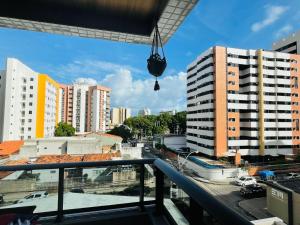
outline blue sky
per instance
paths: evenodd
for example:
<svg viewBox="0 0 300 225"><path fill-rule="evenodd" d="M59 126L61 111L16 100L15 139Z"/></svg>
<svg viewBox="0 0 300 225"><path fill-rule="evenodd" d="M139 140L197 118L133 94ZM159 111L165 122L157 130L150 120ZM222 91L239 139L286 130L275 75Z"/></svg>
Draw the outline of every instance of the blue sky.
<svg viewBox="0 0 300 225"><path fill-rule="evenodd" d="M148 107L154 112L171 109L183 110L186 106L186 67L195 57L208 48L215 45L220 45L241 48L259 48L270 49L273 42L293 32L300 30L300 0L200 0L191 13L178 30L165 46L165 50L168 60L168 68L160 80L161 88L160 92L153 92L154 78L147 73L146 66L146 60L150 51L150 46L75 37L0 28L0 68L4 68L6 57L16 57L37 72L48 74L59 82L64 83L83 82L92 84L97 83L112 87L112 106L122 106L132 108L134 112L143 107Z"/></svg>

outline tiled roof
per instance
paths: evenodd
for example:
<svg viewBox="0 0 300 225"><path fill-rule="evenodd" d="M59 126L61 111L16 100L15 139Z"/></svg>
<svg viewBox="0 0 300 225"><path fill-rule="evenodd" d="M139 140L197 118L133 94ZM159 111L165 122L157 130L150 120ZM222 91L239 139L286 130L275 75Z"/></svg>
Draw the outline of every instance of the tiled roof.
<svg viewBox="0 0 300 225"><path fill-rule="evenodd" d="M121 157L120 151L116 153L96 154L86 154L81 156L67 155L44 155L39 157L34 163L40 164L59 163L78 162L86 161L84 162L93 161L97 161L110 160L114 157Z"/></svg>
<svg viewBox="0 0 300 225"><path fill-rule="evenodd" d="M106 133L97 133L97 135L101 136L114 138L117 139L121 139L123 138L119 136Z"/></svg>
<svg viewBox="0 0 300 225"><path fill-rule="evenodd" d="M20 140L18 141L7 141L0 143L0 156L8 156L12 154L17 153L20 149L22 145L23 147L24 141Z"/></svg>
<svg viewBox="0 0 300 225"><path fill-rule="evenodd" d="M59 163L76 162L81 162L83 157L84 156L80 156L64 155L42 155L44 156L40 156L34 163L39 164Z"/></svg>
<svg viewBox="0 0 300 225"><path fill-rule="evenodd" d="M19 160L11 160L5 163L4 166L8 166L17 165L27 164L28 160L26 159L21 159ZM13 171L0 171L0 179L2 179L9 175L13 173Z"/></svg>
<svg viewBox="0 0 300 225"><path fill-rule="evenodd" d="M117 152L115 153L98 154L88 154L84 155L83 160L84 162L93 161L101 161L110 160L114 157L121 157L121 156L120 152Z"/></svg>

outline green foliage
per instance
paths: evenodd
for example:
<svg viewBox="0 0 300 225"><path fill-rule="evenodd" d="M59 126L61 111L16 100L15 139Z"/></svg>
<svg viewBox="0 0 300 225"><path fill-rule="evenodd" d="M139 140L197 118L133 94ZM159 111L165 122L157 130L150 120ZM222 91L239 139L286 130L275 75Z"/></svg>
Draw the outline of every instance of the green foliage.
<svg viewBox="0 0 300 225"><path fill-rule="evenodd" d="M123 142L128 142L128 140L132 138L133 134L131 130L127 126L121 125L122 126L115 127L110 131L107 133L119 136L123 138Z"/></svg>
<svg viewBox="0 0 300 225"><path fill-rule="evenodd" d="M75 128L70 125L66 123L60 122L55 129L55 131L54 135L57 136L63 137L70 136L74 136L75 134Z"/></svg>
<svg viewBox="0 0 300 225"><path fill-rule="evenodd" d="M139 138L148 136L159 135L169 133L173 133L184 134L186 131L186 112L179 112L174 115L175 116L168 114L170 113L164 113L157 116L153 115L145 116L139 116L128 118L128 119L124 121L124 124L131 128L132 132L132 135L137 137Z"/></svg>

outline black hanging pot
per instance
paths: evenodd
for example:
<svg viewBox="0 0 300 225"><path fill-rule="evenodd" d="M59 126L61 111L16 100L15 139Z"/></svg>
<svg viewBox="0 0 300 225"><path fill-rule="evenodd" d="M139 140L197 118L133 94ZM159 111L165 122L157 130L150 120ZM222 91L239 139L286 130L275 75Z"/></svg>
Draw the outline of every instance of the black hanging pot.
<svg viewBox="0 0 300 225"><path fill-rule="evenodd" d="M161 58L161 57L157 52L156 54L150 55L150 56L147 61L147 67L150 74L157 77L161 76L165 69L167 65L167 63L165 57Z"/></svg>
<svg viewBox="0 0 300 225"><path fill-rule="evenodd" d="M157 80L157 77L161 76L165 70L167 65L167 62L164 53L161 38L158 30L158 26L156 24L155 29L154 36L152 44L151 52L149 57L147 60L147 68L150 74L156 77L156 81L155 83L154 90L157 91L161 88L160 87ZM158 50L159 46L160 45L162 56L160 55Z"/></svg>

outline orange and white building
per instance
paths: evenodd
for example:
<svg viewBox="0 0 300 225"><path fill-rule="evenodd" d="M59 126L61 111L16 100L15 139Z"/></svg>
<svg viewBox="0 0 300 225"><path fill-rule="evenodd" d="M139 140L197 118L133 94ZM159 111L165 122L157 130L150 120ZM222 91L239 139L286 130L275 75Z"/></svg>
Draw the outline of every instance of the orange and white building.
<svg viewBox="0 0 300 225"><path fill-rule="evenodd" d="M64 85L61 84L59 90L59 122L65 122L73 126L77 134L88 132L102 132L106 131L109 127L110 119L110 94L111 90L110 88L98 85L92 86L84 84Z"/></svg>
<svg viewBox="0 0 300 225"><path fill-rule="evenodd" d="M211 48L204 52L193 62L188 66L187 85L187 146L210 156L220 157L225 156L246 155L290 155L299 153L300 137L299 121L300 117L300 88L299 84L300 68L300 55L272 51L239 49L216 46Z"/></svg>
<svg viewBox="0 0 300 225"><path fill-rule="evenodd" d="M77 84L71 85L63 85L58 83L47 75L37 73L27 66L18 60L13 58L7 58L6 67L4 71L0 71L0 142L9 141L53 137L56 125L60 122L66 122L75 127L77 133L105 131L109 127L110 115L110 95L111 89L103 86L93 86Z"/></svg>
<svg viewBox="0 0 300 225"><path fill-rule="evenodd" d="M6 64L6 69L1 72L0 79L0 142L7 141L32 139L37 138L50 137L54 135L54 130L58 120L58 91L59 85L47 75L37 73L18 60L13 58L8 58Z"/></svg>

